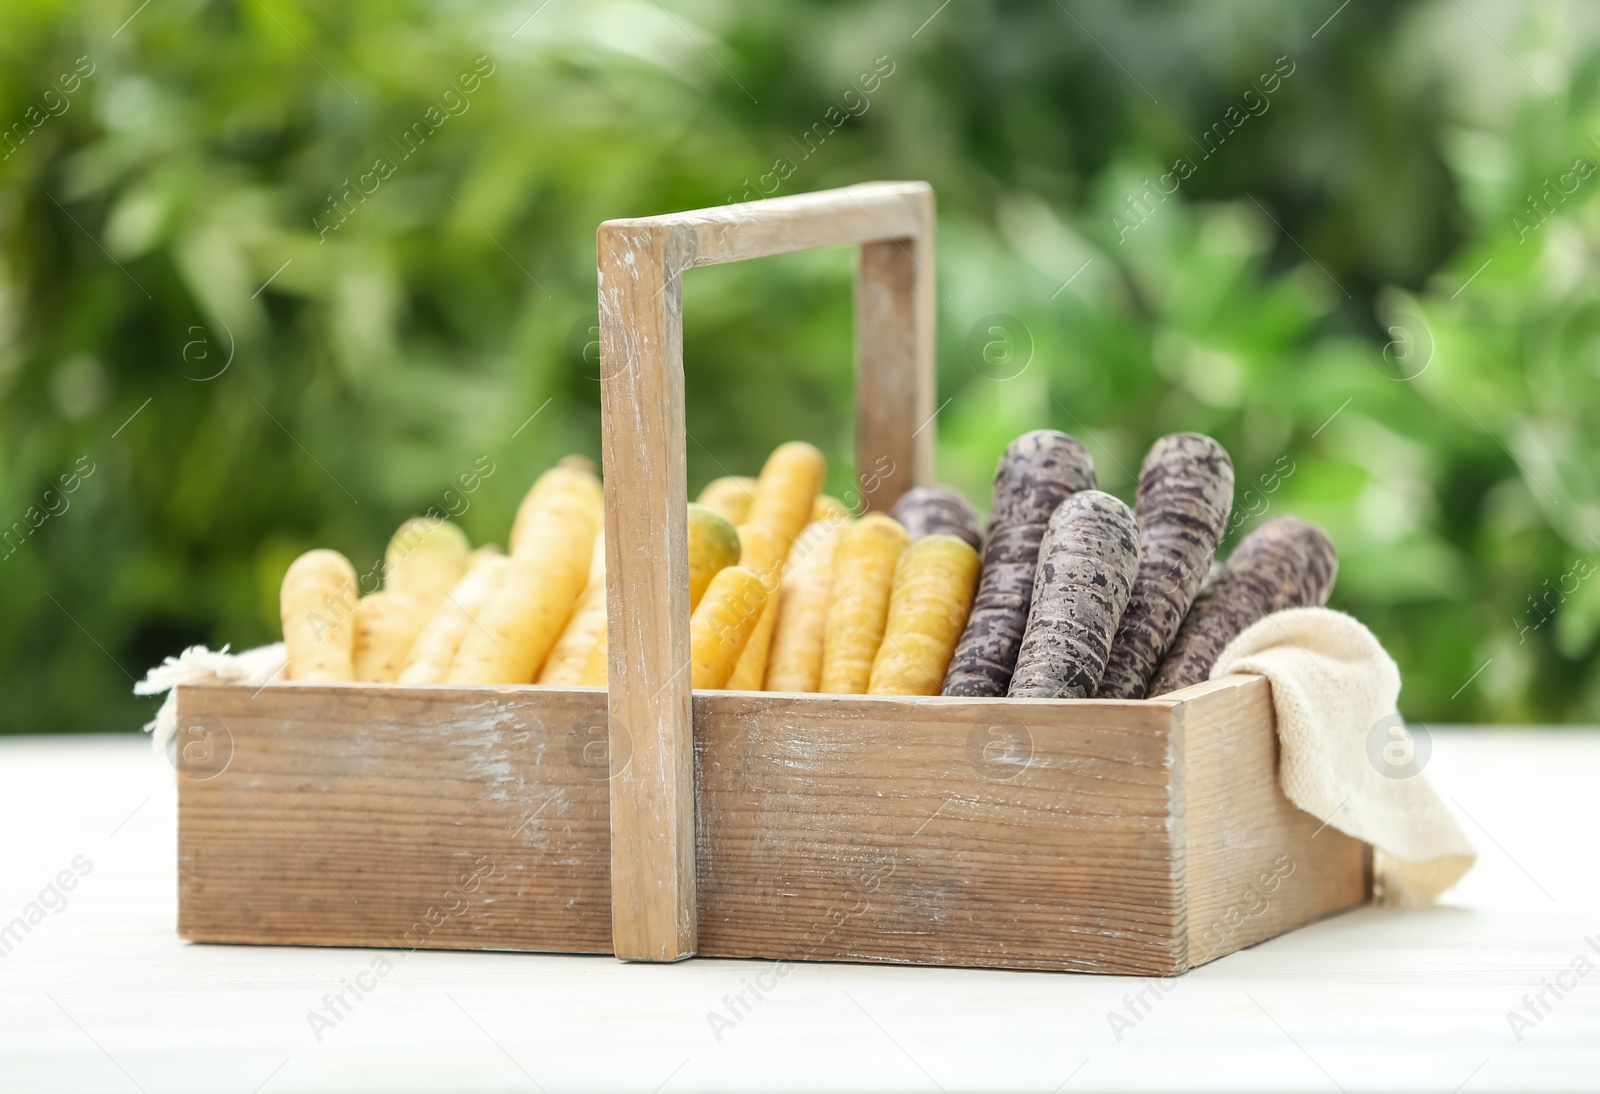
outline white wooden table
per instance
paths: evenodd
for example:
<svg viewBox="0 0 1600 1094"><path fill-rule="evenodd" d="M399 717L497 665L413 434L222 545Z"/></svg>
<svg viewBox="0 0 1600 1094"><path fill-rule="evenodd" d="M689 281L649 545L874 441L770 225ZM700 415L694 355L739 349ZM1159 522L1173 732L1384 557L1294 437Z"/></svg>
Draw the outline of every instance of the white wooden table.
<svg viewBox="0 0 1600 1094"><path fill-rule="evenodd" d="M1077 975L835 965L806 966L775 980L768 962L697 959L673 966L627 965L606 957L195 946L175 938L175 774L142 737L0 739L0 933L34 901L52 906L35 926L0 934L0 1091L398 1091L733 1090L1420 1090L1600 1090L1600 794L1600 732L1436 731L1428 775L1454 803L1483 858L1445 905L1420 910L1364 909L1273 940L1168 983ZM367 987L331 1020L326 1003L352 980ZM1532 1000L1537 1017L1515 1032L1510 1017ZM64 870L74 887L49 891Z"/></svg>

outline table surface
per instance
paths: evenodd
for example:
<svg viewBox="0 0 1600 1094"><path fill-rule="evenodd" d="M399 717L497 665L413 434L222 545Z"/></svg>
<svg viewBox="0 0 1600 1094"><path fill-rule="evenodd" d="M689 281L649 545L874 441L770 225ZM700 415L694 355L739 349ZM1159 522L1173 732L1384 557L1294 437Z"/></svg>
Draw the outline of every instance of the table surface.
<svg viewBox="0 0 1600 1094"><path fill-rule="evenodd" d="M1600 732L1592 730L1435 730L1428 772L1482 852L1478 866L1441 905L1422 909L1363 908L1237 953L1176 980L889 966L806 965L777 980L770 962L698 959L671 966L628 965L603 957L190 945L175 937L175 774L144 738L0 738L0 928L39 901L45 918L11 941L0 934L0 1091L397 1091L728 1090L1087 1091L1091 1090L1462 1091L1600 1090L1600 886L1593 848L1600 825ZM370 989L336 1022L310 1019L360 974ZM753 982L769 986L736 1022L711 1020Z"/></svg>

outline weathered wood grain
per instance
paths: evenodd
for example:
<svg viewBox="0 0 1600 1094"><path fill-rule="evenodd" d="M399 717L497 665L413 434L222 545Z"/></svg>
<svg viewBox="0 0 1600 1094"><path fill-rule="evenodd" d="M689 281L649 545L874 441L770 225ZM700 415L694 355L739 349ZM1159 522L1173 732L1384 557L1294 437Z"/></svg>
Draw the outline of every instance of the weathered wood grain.
<svg viewBox="0 0 1600 1094"><path fill-rule="evenodd" d="M1005 700L707 692L694 694L698 952L779 960L877 961L1169 975L1366 900L1370 873L1364 846L1292 807L1277 788L1275 736L1267 682L1243 677L1207 683L1163 701ZM183 689L179 723L223 728L233 753L220 776L179 779L180 934L201 941L609 952L612 946L604 693L593 689L300 686ZM470 893L461 879L493 866Z"/></svg>
<svg viewBox="0 0 1600 1094"><path fill-rule="evenodd" d="M875 961L1158 974L1180 972L1185 964L1181 817L1172 804L1176 760L1169 709L1159 704L720 693L696 697L697 763L700 785L699 871L701 953L778 959Z"/></svg>
<svg viewBox="0 0 1600 1094"><path fill-rule="evenodd" d="M858 337L863 396L858 399L858 471L867 504L884 509L931 470L933 434L919 429L932 415L932 193L926 183L875 183L841 189L646 218L606 221L597 232L604 471L606 492L611 746L617 761L612 784L612 875L614 945L619 957L672 961L696 952L696 910L688 616L684 383L681 338L681 276L690 267L836 245L862 244Z"/></svg>
<svg viewBox="0 0 1600 1094"><path fill-rule="evenodd" d="M1269 683L1260 676L1233 676L1173 694L1186 752L1185 789L1189 964L1193 967L1327 915L1367 902L1370 891L1370 847L1292 805L1283 793L1277 779L1279 746Z"/></svg>
<svg viewBox="0 0 1600 1094"><path fill-rule="evenodd" d="M613 933L617 956L647 960L676 960L695 951L690 654L684 387L681 336L681 237L669 224L625 225L607 223L598 232L602 425L606 518L610 754L615 760L611 789Z"/></svg>
<svg viewBox="0 0 1600 1094"><path fill-rule="evenodd" d="M595 689L400 688L388 685L294 685L263 688L186 686L179 692L179 724L205 727L226 745L226 767L211 779L179 774L179 935L194 941L359 946L602 952L611 951L605 693Z"/></svg>
<svg viewBox="0 0 1600 1094"><path fill-rule="evenodd" d="M905 237L864 244L860 248L856 289L856 467L859 491L869 510L888 512L905 491L933 480L936 427L933 338L934 290L933 194L925 185L912 195L917 213L916 229Z"/></svg>
<svg viewBox="0 0 1600 1094"><path fill-rule="evenodd" d="M931 209L931 188L926 182L872 182L834 189L641 218L623 218L605 222L604 228L668 229L678 241L679 268L719 264L810 249L914 238L927 229L927 216Z"/></svg>

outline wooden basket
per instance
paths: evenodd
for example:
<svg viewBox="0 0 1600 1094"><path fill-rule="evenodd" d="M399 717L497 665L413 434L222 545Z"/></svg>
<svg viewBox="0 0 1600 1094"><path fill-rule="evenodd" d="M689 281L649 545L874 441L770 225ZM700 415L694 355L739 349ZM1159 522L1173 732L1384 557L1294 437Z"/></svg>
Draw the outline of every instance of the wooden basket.
<svg viewBox="0 0 1600 1094"><path fill-rule="evenodd" d="M1277 738L1267 682L1234 676L1150 701L960 699L690 691L681 276L687 268L826 246L857 245L857 467L869 471L860 495L875 510L932 476L933 197L926 183L878 183L716 209L604 223L598 232L611 688L327 686L179 688L179 933L190 941L587 952L658 962L694 955L916 963L1171 975L1368 899L1369 849L1290 804L1277 785Z"/></svg>

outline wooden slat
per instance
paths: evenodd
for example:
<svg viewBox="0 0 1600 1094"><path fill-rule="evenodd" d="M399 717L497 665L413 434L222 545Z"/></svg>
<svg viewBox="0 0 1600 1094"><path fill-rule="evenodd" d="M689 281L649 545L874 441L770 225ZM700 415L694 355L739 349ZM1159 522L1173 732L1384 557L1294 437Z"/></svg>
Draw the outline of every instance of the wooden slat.
<svg viewBox="0 0 1600 1094"><path fill-rule="evenodd" d="M1186 748L1185 793L1189 964L1198 965L1328 915L1366 902L1370 889L1370 848L1295 807L1282 792L1277 780L1278 744L1270 687L1262 676L1234 676L1200 685L1164 698L1177 701Z"/></svg>
<svg viewBox="0 0 1600 1094"><path fill-rule="evenodd" d="M381 685L297 686L180 688L180 723L221 730L231 754L222 773L203 781L179 775L179 935L193 941L358 946L609 952L611 945L604 693L593 689L400 689Z"/></svg>
<svg viewBox="0 0 1600 1094"><path fill-rule="evenodd" d="M827 247L915 237L925 226L922 203L932 190L925 182L876 182L835 189L642 218L619 219L606 222L601 228L671 230L676 241L682 269Z"/></svg>
<svg viewBox="0 0 1600 1094"><path fill-rule="evenodd" d="M605 472L610 735L614 770L611 785L613 944L618 957L673 961L695 952L694 819L689 666L690 658L684 388L681 339L681 288L673 230L659 225L607 225L598 234L603 450Z"/></svg>
<svg viewBox="0 0 1600 1094"><path fill-rule="evenodd" d="M1162 703L920 699L712 693L695 695L700 806L699 846L700 942L702 954L796 960L878 961L1154 974L1173 974L1185 967L1181 820L1171 805L1177 755L1171 735L1172 707Z"/></svg>
<svg viewBox="0 0 1600 1094"><path fill-rule="evenodd" d="M694 695L700 953L788 960L879 961L1169 975L1366 900L1371 878L1365 847L1293 808L1279 791L1269 689L1261 678L1228 678L1148 702L837 697L711 692ZM179 708L184 723L225 730L233 752L220 776L179 780L180 934L199 941L607 952L611 947L605 695L594 689L351 687L183 688ZM461 881L490 865L471 893Z"/></svg>
<svg viewBox="0 0 1600 1094"><path fill-rule="evenodd" d="M690 267L827 246L896 241L864 264L863 369L877 377L860 407L868 426L859 432L861 450L890 458L891 468L862 483L871 504L882 506L931 471L931 435L916 435L916 417L932 404L931 191L925 183L877 183L713 209L602 223L597 235L607 533L611 740L617 763L612 785L613 931L617 956L645 960L675 960L695 952L694 794L689 669L684 388L681 339L681 274Z"/></svg>
<svg viewBox="0 0 1600 1094"><path fill-rule="evenodd" d="M930 188L917 196L922 222L912 237L864 244L860 248L856 293L856 466L859 488L870 510L888 511L907 489L933 480L935 439L934 310L933 196Z"/></svg>

